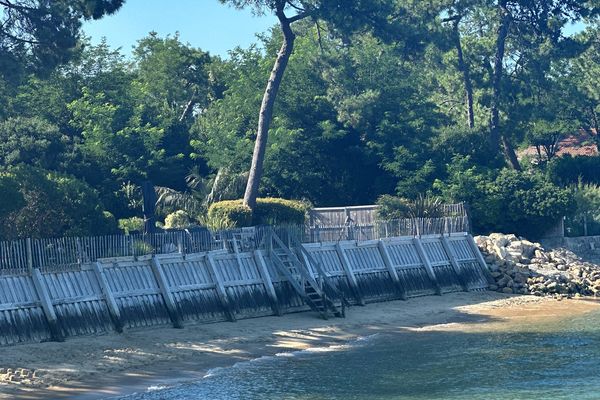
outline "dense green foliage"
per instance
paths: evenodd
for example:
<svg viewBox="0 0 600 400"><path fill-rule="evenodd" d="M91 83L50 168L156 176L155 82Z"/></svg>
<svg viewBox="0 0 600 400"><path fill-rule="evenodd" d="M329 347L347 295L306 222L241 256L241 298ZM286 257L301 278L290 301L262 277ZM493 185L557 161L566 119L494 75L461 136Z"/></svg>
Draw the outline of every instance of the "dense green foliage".
<svg viewBox="0 0 600 400"><path fill-rule="evenodd" d="M252 225L252 212L249 207L243 205L241 200L228 200L214 203L209 207L207 215L210 220L223 220L227 226L236 227L246 227Z"/></svg>
<svg viewBox="0 0 600 400"><path fill-rule="evenodd" d="M564 215L581 214L574 200L577 181L600 184L600 157L554 157L556 140L580 128L599 146L600 88L598 84L600 49L599 9L586 1L387 1L277 1L300 6L311 15L293 22L294 46L273 110L259 195L304 201L290 204L278 200L260 201L252 214L237 201L212 203L242 198L248 176L264 88L282 42L279 25L262 35L254 46L233 49L227 58L219 58L181 42L177 36L160 37L154 33L140 39L130 58L102 43L94 47L78 33L81 21L115 11L122 1L30 2L53 16L33 22L20 39L31 39L58 23L62 24L44 42L20 44L0 32L0 216L4 221L1 238L112 232L116 219L123 230L141 230L141 185L148 180L159 188L159 219L169 216L166 227L185 225L183 210L191 222L219 226L298 222L304 219L305 201L317 206L372 204L379 199L385 219L418 214L419 199L438 197L446 202L468 202L476 231L500 230L538 236ZM545 156L535 164L521 162L522 172L509 171L508 149L536 145ZM257 12L269 12L277 2L258 0L222 0L236 7L250 7ZM507 14L511 19L506 30L504 53L497 64L499 35ZM564 29L573 22L583 29L569 36ZM16 25L6 24L3 28L12 33ZM284 11L293 19L293 6Z"/></svg>
<svg viewBox="0 0 600 400"><path fill-rule="evenodd" d="M165 218L164 229L181 229L186 228L190 226L191 222L190 218L187 212L183 210L179 210L167 215Z"/></svg>
<svg viewBox="0 0 600 400"><path fill-rule="evenodd" d="M10 169L2 174L3 183L10 182L7 192L3 193L3 200L14 201L12 210L4 214L3 223L0 229L0 235L5 238L28 237L57 237L65 235L83 235L93 232L100 234L113 233L116 229L113 218L103 212L103 207L96 191L85 183L70 176L26 166L18 166ZM16 188L20 196L15 193Z"/></svg>
<svg viewBox="0 0 600 400"><path fill-rule="evenodd" d="M558 184L565 185L576 184L580 180L586 183L591 183L600 184L600 156L580 156L572 157L566 154L566 156L554 159L548 165L546 169L546 173L551 180Z"/></svg>
<svg viewBox="0 0 600 400"><path fill-rule="evenodd" d="M213 203L208 210L208 217L225 220L229 226L242 227L257 225L274 225L276 224L285 225L289 224L304 225L306 213L309 208L308 204L304 202L273 198L259 198L257 202L256 208L253 212L247 207L242 204L241 200L232 200Z"/></svg>
<svg viewBox="0 0 600 400"><path fill-rule="evenodd" d="M569 215L573 212L575 203L572 191L568 188L562 188L550 182L540 173L533 171L520 172L506 169L502 169L499 173L485 172L475 166L468 167L464 160L458 160L449 168L451 173L446 182L437 182L436 186L445 197L463 201L470 205L472 222L476 231L481 232L513 232L536 240L556 224L564 216Z"/></svg>
<svg viewBox="0 0 600 400"><path fill-rule="evenodd" d="M436 196L426 196L420 195L416 198L412 200L388 195L382 195L377 201L378 208L377 211L377 218L383 220L390 220L408 218L437 218L445 216L442 208L443 204L442 199Z"/></svg>
<svg viewBox="0 0 600 400"><path fill-rule="evenodd" d="M295 201L276 198L262 198L257 200L257 206L253 213L253 218L252 223L255 225L263 225L268 224L272 225L279 224L283 225L290 224L303 225L305 221L306 213L309 208L308 204L301 201Z"/></svg>
<svg viewBox="0 0 600 400"><path fill-rule="evenodd" d="M600 235L600 187L596 184L586 184L580 181L575 188L575 198L576 208L574 213L566 218L565 229L571 236Z"/></svg>
<svg viewBox="0 0 600 400"><path fill-rule="evenodd" d="M10 76L17 77L28 70L47 71L58 64L67 60L77 52L80 38L79 31L83 20L98 19L107 14L111 14L120 8L124 0L17 0L0 2L0 70Z"/></svg>

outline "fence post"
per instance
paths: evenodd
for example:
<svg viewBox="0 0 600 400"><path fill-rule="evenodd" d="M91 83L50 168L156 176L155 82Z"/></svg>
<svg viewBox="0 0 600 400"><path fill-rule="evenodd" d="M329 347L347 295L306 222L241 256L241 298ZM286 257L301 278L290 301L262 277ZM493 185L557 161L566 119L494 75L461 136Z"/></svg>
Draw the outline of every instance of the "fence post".
<svg viewBox="0 0 600 400"><path fill-rule="evenodd" d="M128 236L129 240L129 244L131 255L132 256L135 258L135 253L134 244L133 235L129 234Z"/></svg>
<svg viewBox="0 0 600 400"><path fill-rule="evenodd" d="M77 261L80 266L83 262L83 252L81 246L80 239L79 237L75 238L75 239L77 255Z"/></svg>
<svg viewBox="0 0 600 400"><path fill-rule="evenodd" d="M184 255L183 240L183 231L179 231L178 233L177 231L177 247L179 254Z"/></svg>
<svg viewBox="0 0 600 400"><path fill-rule="evenodd" d="M32 249L31 238L27 238L26 241L27 262L27 264L28 270L31 274L33 270L33 254Z"/></svg>
<svg viewBox="0 0 600 400"><path fill-rule="evenodd" d="M168 282L165 276L160 263L155 254L153 256L150 263L152 271L159 286L160 291L164 300L168 313L173 325L173 327L178 329L183 328L179 315L176 308L174 300L168 286Z"/></svg>
<svg viewBox="0 0 600 400"><path fill-rule="evenodd" d="M344 251L339 242L335 246L338 255L346 275L348 279L349 285L359 305L364 306L365 304L360 292L356 278L352 270L348 259Z"/></svg>
<svg viewBox="0 0 600 400"><path fill-rule="evenodd" d="M62 342L64 341L64 337L58 325L58 320L53 305L39 269L36 268L32 270L31 275L34 286L39 299L45 316L47 320L52 341Z"/></svg>
<svg viewBox="0 0 600 400"><path fill-rule="evenodd" d="M100 262L94 262L93 265L93 269L105 300L112 320L116 330L119 334L123 332L123 324L121 318L120 311L111 290L105 275L103 267Z"/></svg>
<svg viewBox="0 0 600 400"><path fill-rule="evenodd" d="M265 288L270 299L272 309L276 316L280 316L283 314L281 310L273 283L263 256L260 250L255 250L254 253L255 262L258 270L264 283Z"/></svg>
<svg viewBox="0 0 600 400"><path fill-rule="evenodd" d="M392 280L393 280L394 284L399 295L402 300L406 300L407 298L406 291L399 279L396 269L392 261L387 248L383 240L379 240L378 244L378 248L384 262Z"/></svg>
<svg viewBox="0 0 600 400"><path fill-rule="evenodd" d="M417 251L419 257L424 266L435 289L435 295L441 295L441 288L438 281L429 258L425 252L420 238L413 238L413 242Z"/></svg>
<svg viewBox="0 0 600 400"><path fill-rule="evenodd" d="M475 257L483 272L486 277L488 284L492 285L495 284L495 280L491 274L489 268L478 247L473 238L469 233L465 236L470 247L472 252L474 253Z"/></svg>
<svg viewBox="0 0 600 400"><path fill-rule="evenodd" d="M469 204L464 202L459 203L462 204L464 210L464 214L463 218L465 218L466 228L466 232L471 234L472 224L471 212Z"/></svg>
<svg viewBox="0 0 600 400"><path fill-rule="evenodd" d="M469 291L468 284L464 275L463 271L462 271L458 262L451 249L449 241L447 237L442 235L441 237L441 241L443 248L449 259L452 267L458 278L460 284L463 291L467 292Z"/></svg>
<svg viewBox="0 0 600 400"><path fill-rule="evenodd" d="M231 322L235 322L236 318L229 300L225 287L221 278L217 270L216 264L214 261L212 254L208 251L207 256L207 266L213 281L215 284L216 291L227 319Z"/></svg>

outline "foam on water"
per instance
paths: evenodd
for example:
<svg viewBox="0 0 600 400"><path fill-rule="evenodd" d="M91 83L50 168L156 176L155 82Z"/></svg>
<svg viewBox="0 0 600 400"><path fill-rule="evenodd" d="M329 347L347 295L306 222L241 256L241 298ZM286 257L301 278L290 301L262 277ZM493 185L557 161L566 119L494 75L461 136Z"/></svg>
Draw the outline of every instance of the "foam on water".
<svg viewBox="0 0 600 400"><path fill-rule="evenodd" d="M569 399L588 400L600 398L600 314L591 314L558 324L520 331L483 333L479 332L431 331L373 335L344 344L283 353L238 363L229 368L216 368L208 372L204 378L196 382L134 395L126 398L138 400L208 399L213 400L397 400L445 399L508 400L538 398L557 400Z"/></svg>
<svg viewBox="0 0 600 400"><path fill-rule="evenodd" d="M328 353L356 348L377 338L380 334L379 333L371 335L358 337L343 344L319 347L315 347L299 350L277 353L271 356L263 356L250 360L238 362L228 367L218 367L208 370L202 379L212 377L231 369L239 368L243 368L252 363L268 362L274 360L279 357L288 358L297 357L314 353Z"/></svg>

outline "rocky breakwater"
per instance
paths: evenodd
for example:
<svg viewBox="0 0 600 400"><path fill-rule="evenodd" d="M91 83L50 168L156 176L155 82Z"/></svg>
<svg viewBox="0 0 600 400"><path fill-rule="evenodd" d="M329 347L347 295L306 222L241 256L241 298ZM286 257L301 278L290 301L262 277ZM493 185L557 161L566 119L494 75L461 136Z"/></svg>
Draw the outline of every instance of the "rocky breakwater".
<svg viewBox="0 0 600 400"><path fill-rule="evenodd" d="M494 234L487 236L476 236L475 240L481 250L495 280L495 285L491 285L489 289L511 294L531 294L539 296L551 296L559 298L600 295L600 266L582 260L572 252L564 249L545 250L539 243L534 243L510 234Z"/></svg>

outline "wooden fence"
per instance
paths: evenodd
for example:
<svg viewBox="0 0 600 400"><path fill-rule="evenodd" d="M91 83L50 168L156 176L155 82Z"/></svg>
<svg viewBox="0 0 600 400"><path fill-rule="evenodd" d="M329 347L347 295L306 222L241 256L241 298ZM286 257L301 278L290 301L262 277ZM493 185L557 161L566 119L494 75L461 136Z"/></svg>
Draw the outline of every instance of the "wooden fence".
<svg viewBox="0 0 600 400"><path fill-rule="evenodd" d="M349 221L353 224L362 226L373 225L378 221L377 214L378 205L365 205L363 206L332 207L320 208L314 208L309 211L309 223L310 227L319 226L325 227L330 226L342 226L349 225ZM438 207L441 217L466 217L468 214L464 203L457 203L455 204L443 204Z"/></svg>
<svg viewBox="0 0 600 400"><path fill-rule="evenodd" d="M315 243L348 240L372 240L390 237L456 233L470 231L467 217L446 217L439 218L404 219L363 225L357 224L349 226L303 226L291 225L272 227L254 227L216 231L210 231L206 229L171 231L149 234L115 235L87 237L69 237L46 239L25 239L10 241L0 241L0 274L12 274L27 273L36 268L43 272L58 271L75 271L80 269L81 265L105 258L124 257L137 257L148 254L190 254L222 249L233 249L234 243L240 251L261 249L261 243L266 231L273 229L283 238L292 237L303 243Z"/></svg>
<svg viewBox="0 0 600 400"><path fill-rule="evenodd" d="M189 254L146 255L138 257L99 258L94 262L85 262L76 270L61 271L50 269L45 272L36 267L24 273L0 276L0 345L62 339L67 337L157 325L170 325L180 328L191 322L233 321L237 319L308 310L303 294L298 292L275 262L273 253L267 249L241 250L234 247ZM334 284L336 289L331 296L341 293L356 304L465 290L481 290L487 288L490 277L481 254L469 234L416 238L391 238L380 240L301 244L293 249L313 278L318 279L320 269Z"/></svg>
<svg viewBox="0 0 600 400"><path fill-rule="evenodd" d="M387 221L376 221L366 224L332 225L317 225L309 227L306 242L319 242L349 240L370 240L401 236L446 235L453 233L470 232L469 218L466 216L447 216L449 217L431 218L424 218L402 219Z"/></svg>

